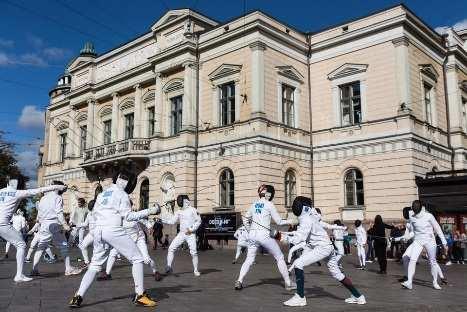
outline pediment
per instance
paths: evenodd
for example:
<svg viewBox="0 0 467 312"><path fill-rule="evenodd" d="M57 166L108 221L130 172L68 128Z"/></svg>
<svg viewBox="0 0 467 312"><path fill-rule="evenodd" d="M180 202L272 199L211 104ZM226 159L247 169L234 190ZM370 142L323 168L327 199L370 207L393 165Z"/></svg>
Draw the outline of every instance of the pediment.
<svg viewBox="0 0 467 312"><path fill-rule="evenodd" d="M439 76L438 72L435 69L432 64L421 64L419 65L421 73L427 76L435 81L437 81L437 80Z"/></svg>
<svg viewBox="0 0 467 312"><path fill-rule="evenodd" d="M216 21L212 20L207 17L189 9L177 9L175 10L171 10L166 13L161 17L153 25L151 28L152 31L156 31L168 25L172 24L176 21L182 20L186 17L194 18L202 21L213 26L218 24Z"/></svg>
<svg viewBox="0 0 467 312"><path fill-rule="evenodd" d="M69 123L66 121L62 121L56 125L56 129L57 131L61 131L69 128Z"/></svg>
<svg viewBox="0 0 467 312"><path fill-rule="evenodd" d="M134 97L128 97L121 101L120 105L119 107L121 111L122 111L133 108L134 106L134 101L135 103Z"/></svg>
<svg viewBox="0 0 467 312"><path fill-rule="evenodd" d="M99 115L101 118L112 114L112 106L108 105L106 106L105 106L99 111Z"/></svg>
<svg viewBox="0 0 467 312"><path fill-rule="evenodd" d="M301 83L303 83L304 79L304 77L297 69L290 65L287 65L283 66L276 66L276 70L278 73L279 74L285 77Z"/></svg>
<svg viewBox="0 0 467 312"><path fill-rule="evenodd" d="M334 70L328 74L328 80L332 80L353 75L361 73L366 72L367 68L368 68L368 64L345 63Z"/></svg>
<svg viewBox="0 0 467 312"><path fill-rule="evenodd" d="M240 73L241 69L242 69L242 65L230 64L222 64L207 76L212 81L226 77Z"/></svg>
<svg viewBox="0 0 467 312"><path fill-rule="evenodd" d="M87 115L86 113L82 113L78 115L76 119L77 122L79 123L83 122L87 120Z"/></svg>
<svg viewBox="0 0 467 312"><path fill-rule="evenodd" d="M167 93L172 92L183 89L184 87L184 80L180 78L174 78L166 83L163 88L164 92Z"/></svg>
<svg viewBox="0 0 467 312"><path fill-rule="evenodd" d="M80 56L76 58L68 65L67 70L73 70L73 69L85 64L88 63L92 62L95 59L91 57L86 57Z"/></svg>

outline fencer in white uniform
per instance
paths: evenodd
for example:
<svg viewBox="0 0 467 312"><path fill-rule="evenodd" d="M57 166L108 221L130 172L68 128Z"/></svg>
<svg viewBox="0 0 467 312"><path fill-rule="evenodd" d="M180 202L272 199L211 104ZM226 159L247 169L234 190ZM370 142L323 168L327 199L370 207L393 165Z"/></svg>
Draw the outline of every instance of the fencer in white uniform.
<svg viewBox="0 0 467 312"><path fill-rule="evenodd" d="M76 204L72 208L70 215L70 226L72 229L70 233L69 242L73 244L78 237L78 244L82 242L84 238L85 234L85 229L84 223L86 219L86 216L88 212L85 205L86 205L84 198L78 197L76 193L74 193L75 199Z"/></svg>
<svg viewBox="0 0 467 312"><path fill-rule="evenodd" d="M195 232L201 224L201 219L196 209L190 205L190 201L188 195L184 194L177 196L177 205L181 208L173 214L166 213L161 216L161 221L166 224L173 224L180 223L180 230L179 232L172 241L168 248L166 273L172 273L172 265L175 251L186 241L188 245L192 259L194 276L199 276L197 247L196 236Z"/></svg>
<svg viewBox="0 0 467 312"><path fill-rule="evenodd" d="M37 219L35 224L30 230L27 234L28 235L33 235L33 239L31 240L30 244L25 260L27 263L31 262L31 257L35 249L36 248L40 238L40 236L38 233L40 228L40 224L38 220ZM54 259L55 257L51 250L50 246L48 247L47 247L45 251L49 257L50 259Z"/></svg>
<svg viewBox="0 0 467 312"><path fill-rule="evenodd" d="M22 236L27 232L28 226L25 218L23 215L23 211L20 209L18 209L12 218L12 227L19 232ZM5 257L8 258L8 255L11 244L10 242L7 242L5 248Z"/></svg>
<svg viewBox="0 0 467 312"><path fill-rule="evenodd" d="M362 269L363 271L366 267L366 252L365 247L367 243L367 233L362 224L361 220L356 220L355 223L355 231L356 241L357 255L359 262L361 271Z"/></svg>
<svg viewBox="0 0 467 312"><path fill-rule="evenodd" d="M290 232L279 232L276 238L286 243L302 247L303 251L302 255L292 263L290 270L294 269L297 285L297 292L293 297L283 304L287 306L304 306L307 304L304 294L304 267L321 260L327 259L327 267L332 276L336 279L352 293L351 297L345 300L346 303L359 304L365 304L367 299L355 288L349 278L342 273L339 268L336 253L328 234L320 220L320 213L312 207L312 202L310 198L299 196L294 199L292 210L299 220L299 225L296 231Z"/></svg>
<svg viewBox="0 0 467 312"><path fill-rule="evenodd" d="M344 235L347 229L348 228L344 226L340 220L336 220L335 219L334 224L338 226L342 226L344 227L342 228L336 228L332 230L333 235L334 239L334 243L336 250L337 255L336 257L339 264L341 266L340 262L342 258L345 254L344 245Z"/></svg>
<svg viewBox="0 0 467 312"><path fill-rule="evenodd" d="M160 206L156 206L140 211L132 211L129 196L125 190L129 181L129 175L121 173L113 177L113 184L103 191L97 198L94 206L93 213L95 220L95 226L93 231L94 239L94 246L92 258L87 270L81 282L79 289L71 300L69 306L73 308L80 307L84 296L100 271L108 256L110 250L107 245L115 249L132 263L132 272L135 288L135 297L132 299L134 304L153 308L156 304L144 290L144 280L143 267L144 259L140 251L135 243L122 226L123 220L128 221L136 221L160 212Z"/></svg>
<svg viewBox="0 0 467 312"><path fill-rule="evenodd" d="M85 265L89 265L89 258L88 247L92 245L94 240L94 236L93 233L95 226L95 219L93 211L94 203L95 205L95 200L91 200L88 204L88 212L85 220L82 224L83 228L88 230L88 232L78 246L80 249L83 256L83 260L85 264Z"/></svg>
<svg viewBox="0 0 467 312"><path fill-rule="evenodd" d="M235 289L240 291L243 287L243 281L251 266L254 263L258 247L263 246L275 259L279 270L285 283L286 289L291 290L295 288L295 285L291 283L284 256L276 240L270 237L271 219L278 225L290 225L291 221L282 219L276 209L272 201L274 197L274 187L270 185L261 185L258 189L259 199L254 202L248 210L243 218L243 223L249 231L249 240L247 256L240 270L239 276L235 284Z"/></svg>
<svg viewBox="0 0 467 312"><path fill-rule="evenodd" d="M402 286L407 289L412 289L412 283L418 259L423 249L426 250L431 269L431 273L433 278L433 287L436 289L441 289L437 281L439 273L438 265L436 259L437 243L436 245L435 233L439 237L444 247L445 253L448 251L447 242L440 226L432 214L422 209L422 205L419 200L415 200L412 204L412 208L413 214L409 215L409 222L413 230L413 241L411 245L410 256L405 258L404 261L408 261L407 270L407 280L401 283Z"/></svg>
<svg viewBox="0 0 467 312"><path fill-rule="evenodd" d="M56 191L45 194L40 200L38 206L38 213L37 218L40 224L40 229L38 233L39 239L37 249L34 256L31 276L39 276L38 265L45 249L48 248L51 243L59 250L64 259L66 276L75 275L81 273L81 269L72 266L70 259L68 245L64 232L69 231L70 227L66 221L63 212L63 199L62 197L63 191ZM63 185L63 183L59 181L53 181L52 183L56 185Z"/></svg>
<svg viewBox="0 0 467 312"><path fill-rule="evenodd" d="M14 280L16 282L26 282L31 280L31 278L27 277L23 274L23 268L26 244L21 234L13 228L11 224L10 224L13 213L17 208L21 200L35 195L39 193L48 192L58 190L63 190L67 187L56 185L27 190L19 190L17 186L22 187L19 178L10 178L7 187L0 190L0 237L11 243L16 249L16 253L17 271Z"/></svg>
<svg viewBox="0 0 467 312"><path fill-rule="evenodd" d="M235 257L232 263L235 264L240 256L243 248L248 248L248 240L249 242L248 236L248 232L245 226L241 225L235 232L233 236L237 239L237 244Z"/></svg>

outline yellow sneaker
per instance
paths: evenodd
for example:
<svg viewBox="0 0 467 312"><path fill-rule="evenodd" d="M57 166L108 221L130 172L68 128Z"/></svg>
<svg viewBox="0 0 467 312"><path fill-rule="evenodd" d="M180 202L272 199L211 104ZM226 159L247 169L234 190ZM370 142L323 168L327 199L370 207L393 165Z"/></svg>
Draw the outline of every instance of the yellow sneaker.
<svg viewBox="0 0 467 312"><path fill-rule="evenodd" d="M135 305L143 306L148 307L155 307L157 304L157 302L150 297L145 291L142 295L136 296L135 300L134 301Z"/></svg>

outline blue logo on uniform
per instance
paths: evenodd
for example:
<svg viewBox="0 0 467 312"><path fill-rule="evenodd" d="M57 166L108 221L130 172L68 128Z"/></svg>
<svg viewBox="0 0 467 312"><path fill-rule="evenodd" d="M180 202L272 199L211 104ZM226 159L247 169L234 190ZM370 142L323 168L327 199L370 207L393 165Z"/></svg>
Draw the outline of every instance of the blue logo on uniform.
<svg viewBox="0 0 467 312"><path fill-rule="evenodd" d="M261 214L262 210L264 207L264 203L256 203L255 206L255 213L257 214Z"/></svg>

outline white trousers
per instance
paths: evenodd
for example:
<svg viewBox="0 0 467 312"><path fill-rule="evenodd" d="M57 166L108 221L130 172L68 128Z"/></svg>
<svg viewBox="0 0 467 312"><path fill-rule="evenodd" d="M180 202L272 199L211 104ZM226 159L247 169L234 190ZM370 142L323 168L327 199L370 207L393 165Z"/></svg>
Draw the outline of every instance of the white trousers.
<svg viewBox="0 0 467 312"><path fill-rule="evenodd" d="M94 239L94 246L93 253L90 264L86 273L83 277L80 287L77 294L83 296L91 285L94 280L97 273L101 271L102 266L107 259L110 251L109 245L126 258L132 265L132 273L135 286L135 290L136 294L141 295L144 290L144 285L143 264L144 260L136 244L135 243L122 227L116 226L109 227L101 226L97 226L93 231Z"/></svg>
<svg viewBox="0 0 467 312"><path fill-rule="evenodd" d="M427 251L428 261L430 265L433 282L437 282L438 275L442 278L444 278L440 267L436 260L436 254L437 246L435 240L421 241L416 240L408 247L403 256L403 261L409 283L412 283L415 272L417 262L420 255L424 248Z"/></svg>
<svg viewBox="0 0 467 312"><path fill-rule="evenodd" d="M357 245L356 247L357 249L357 254L360 266L363 267L366 265L366 256L365 245L356 243L358 244Z"/></svg>
<svg viewBox="0 0 467 312"><path fill-rule="evenodd" d="M39 237L38 233L35 233L31 242L25 259L29 261L32 254L37 246L39 242L40 237ZM54 256L50 248L50 247L51 246L47 247L45 251L50 258L54 258Z"/></svg>
<svg viewBox="0 0 467 312"><path fill-rule="evenodd" d="M60 253L64 259L65 265L65 272L71 268L70 259L68 251L68 243L64 234L62 225L55 222L50 223L42 223L39 232L36 234L39 236L39 240L36 252L35 252L33 264L33 270L37 270L37 266L40 261L43 251L48 248L51 243L57 248L59 249Z"/></svg>
<svg viewBox="0 0 467 312"><path fill-rule="evenodd" d="M241 254L242 247L243 248L248 248L248 241L243 239L238 239L237 242L236 253L235 257L235 261L237 261Z"/></svg>
<svg viewBox="0 0 467 312"><path fill-rule="evenodd" d="M338 263L345 254L343 241L341 240L335 240L334 243L335 246L337 250L336 251L336 255L337 261Z"/></svg>
<svg viewBox="0 0 467 312"><path fill-rule="evenodd" d="M172 267L174 256L175 251L186 241L189 247L189 250L192 257L193 268L196 273L198 270L198 258L196 242L196 235L193 233L188 235L185 233L180 231L173 240L170 245L168 249L167 258L167 266Z"/></svg>
<svg viewBox="0 0 467 312"><path fill-rule="evenodd" d="M345 277L345 276L339 268L338 264L338 260L336 256L336 253L332 245L326 245L324 246L317 246L312 249L308 248L304 249L303 254L299 258L295 260L292 266L297 268L301 270L305 267L312 264L327 258L327 267L332 276L338 281L342 281Z"/></svg>
<svg viewBox="0 0 467 312"><path fill-rule="evenodd" d="M262 246L264 248L275 258L278 268L286 284L290 286L290 279L284 257L282 252L276 240L269 236L269 232L258 230L251 230L249 236L248 250L247 254L246 259L242 265L239 275L238 280L243 283L244 278L248 272L252 264L254 263L257 252L258 247Z"/></svg>
<svg viewBox="0 0 467 312"><path fill-rule="evenodd" d="M89 260L88 247L93 244L94 238L94 237L91 231L83 238L83 239L79 244L78 246L80 249L83 256L83 261L84 259L85 264L89 264Z"/></svg>
<svg viewBox="0 0 467 312"><path fill-rule="evenodd" d="M10 225L2 225L0 228L0 236L8 242L15 246L16 250L16 255L17 269L16 276L19 277L23 275L23 268L26 244L20 232L16 230Z"/></svg>

